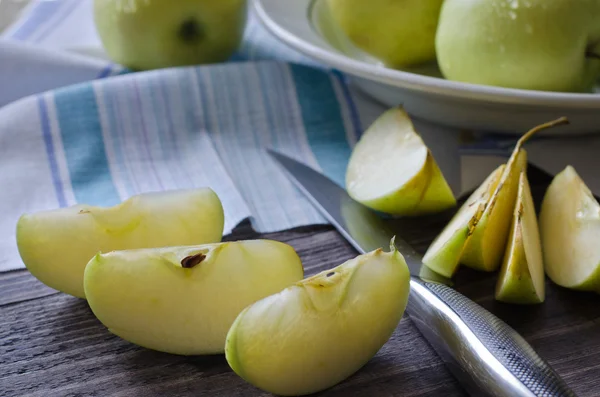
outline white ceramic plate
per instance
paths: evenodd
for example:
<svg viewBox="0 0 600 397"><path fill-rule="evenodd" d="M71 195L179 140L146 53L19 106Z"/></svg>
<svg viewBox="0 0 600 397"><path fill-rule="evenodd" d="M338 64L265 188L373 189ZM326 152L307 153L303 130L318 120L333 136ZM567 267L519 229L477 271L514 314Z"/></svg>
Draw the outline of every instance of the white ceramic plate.
<svg viewBox="0 0 600 397"><path fill-rule="evenodd" d="M255 11L262 23L279 39L300 52L328 66L339 70L353 77L357 85L368 94L389 106L402 104L414 115L434 122L460 128L512 134L524 132L536 125L564 116L569 117L570 125L553 129L554 134L600 133L600 94L577 94L509 89L449 81L441 77L436 65L425 66L419 70L403 71L386 68L379 62L353 47L335 27L323 0L254 0Z"/></svg>

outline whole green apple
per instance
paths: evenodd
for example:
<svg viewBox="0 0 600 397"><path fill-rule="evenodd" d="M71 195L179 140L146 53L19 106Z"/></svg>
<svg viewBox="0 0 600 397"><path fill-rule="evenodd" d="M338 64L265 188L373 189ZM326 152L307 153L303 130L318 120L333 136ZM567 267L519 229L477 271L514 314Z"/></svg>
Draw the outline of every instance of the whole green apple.
<svg viewBox="0 0 600 397"><path fill-rule="evenodd" d="M219 62L227 60L237 49L242 39L246 24L247 16L246 0L171 0L94 0L94 17L97 31L107 54L113 61L135 70L152 69Z"/></svg>
<svg viewBox="0 0 600 397"><path fill-rule="evenodd" d="M357 47L382 61L387 67L398 68L415 65L435 60L435 37L439 14L443 0L327 0L333 20Z"/></svg>
<svg viewBox="0 0 600 397"><path fill-rule="evenodd" d="M600 73L600 0L446 0L441 11L436 39L436 49L438 62L443 75L450 80L511 88L566 92L582 92L591 90L594 82Z"/></svg>

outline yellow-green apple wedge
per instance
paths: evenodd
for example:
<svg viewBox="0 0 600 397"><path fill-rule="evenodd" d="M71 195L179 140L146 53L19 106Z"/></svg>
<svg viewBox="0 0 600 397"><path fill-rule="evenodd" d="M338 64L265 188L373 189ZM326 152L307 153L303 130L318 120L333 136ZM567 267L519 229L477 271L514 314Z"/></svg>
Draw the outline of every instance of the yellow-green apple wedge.
<svg viewBox="0 0 600 397"><path fill-rule="evenodd" d="M445 77L451 80L512 88L551 91L590 91L600 74L600 2L596 0L583 1L561 0L446 0L442 7L436 39L436 50L439 66Z"/></svg>
<svg viewBox="0 0 600 397"><path fill-rule="evenodd" d="M283 396L311 394L328 388L344 380L357 371L372 358L389 339L402 317L406 307L410 288L408 267L403 257L392 245L390 253L380 249L354 258L333 269L317 274L249 306L236 319L227 336L226 349L226 359L233 370L246 381L265 391Z"/></svg>
<svg viewBox="0 0 600 397"><path fill-rule="evenodd" d="M546 273L553 282L563 287L576 290L600 292L600 205L584 182L572 166L568 166L555 177L547 190L542 202L539 222Z"/></svg>
<svg viewBox="0 0 600 397"><path fill-rule="evenodd" d="M503 171L500 181L485 207L483 214L473 229L471 237L466 245L460 261L464 265L474 269L489 272L497 270L501 264L505 250L513 211L516 201L520 174L527 169L527 153L522 147L534 135L545 129L568 123L567 118L561 118L538 126L529 131L519 139Z"/></svg>
<svg viewBox="0 0 600 397"><path fill-rule="evenodd" d="M449 278L454 275L460 264L460 259L466 243L469 239L473 229L479 220L485 208L485 205L500 181L505 165L499 165L471 195L464 203L448 224L432 243L425 254L423 259L423 263L432 270L439 274Z"/></svg>
<svg viewBox="0 0 600 397"><path fill-rule="evenodd" d="M96 29L107 55L114 61L134 70L141 70L221 62L227 60L239 47L245 29L247 18L246 0L179 0L175 1L153 0L94 0L94 18Z"/></svg>
<svg viewBox="0 0 600 397"><path fill-rule="evenodd" d="M522 172L520 176L517 199L515 207L506 251L496 286L495 297L498 301L516 304L535 304L542 303L545 298L545 280L544 267L537 216L526 172Z"/></svg>
<svg viewBox="0 0 600 397"><path fill-rule="evenodd" d="M361 0L328 0L328 5L332 18L353 44L359 48L377 58L389 67L398 68L415 65L435 60L435 40L440 10L444 0L404 0L400 1L378 0L367 1Z"/></svg>
<svg viewBox="0 0 600 397"><path fill-rule="evenodd" d="M77 297L84 298L83 275L86 264L98 253L116 250L213 243L221 241L224 225L224 212L219 198L210 188L193 189L139 194L113 207L100 207L81 204L70 207L22 215L17 224L17 244L22 259L28 270L43 283L50 287Z"/></svg>
<svg viewBox="0 0 600 397"><path fill-rule="evenodd" d="M346 176L346 189L352 198L370 208L379 211L399 216L414 216L443 211L456 205L456 199L431 153L417 132L408 114L400 106L385 111L367 130L354 148L348 164Z"/></svg>
<svg viewBox="0 0 600 397"><path fill-rule="evenodd" d="M86 267L84 280L85 290L89 305L95 315L111 332L128 341L146 348L179 355L223 354L227 333L238 314L247 306L265 297L278 292L303 278L303 269L300 259L292 247L280 242L268 240L249 240L195 246L175 247L120 251L96 255Z"/></svg>

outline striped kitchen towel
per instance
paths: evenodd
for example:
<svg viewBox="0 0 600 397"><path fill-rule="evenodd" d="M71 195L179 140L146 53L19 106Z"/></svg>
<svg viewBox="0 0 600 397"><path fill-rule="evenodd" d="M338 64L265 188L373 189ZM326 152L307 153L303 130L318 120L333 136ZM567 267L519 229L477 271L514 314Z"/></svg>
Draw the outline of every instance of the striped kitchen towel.
<svg viewBox="0 0 600 397"><path fill-rule="evenodd" d="M21 267L14 239L15 224L21 213L85 203L96 205L112 205L132 195L150 191L208 186L214 189L223 201L226 214L226 233L245 218L250 218L255 228L262 232L285 229L302 225L324 223L323 219L300 194L265 154L264 147L274 147L322 171L342 185L345 168L351 149L363 128L378 112L369 117L363 107L357 111L358 95L350 91L341 75L295 64L261 61L175 69L130 74L71 86L24 98L0 109L0 212L0 270L7 270Z"/></svg>
<svg viewBox="0 0 600 397"><path fill-rule="evenodd" d="M385 108L354 89L340 73L326 69L281 44L259 25L252 13L241 50L228 63L134 73L129 73L98 55L98 43L91 25L91 0L38 0L31 3L20 19L6 30L0 40L0 239L0 272L23 267L16 248L15 225L21 213L64 207L80 203L104 206L113 205L133 195L145 192L208 186L215 190L223 202L226 216L225 233L244 220L249 218L257 232L267 232L326 222L264 152L267 147L275 148L317 169L343 186L346 165L353 147L362 132ZM445 173L451 169L459 173L457 146L451 133L435 134L428 141Z"/></svg>

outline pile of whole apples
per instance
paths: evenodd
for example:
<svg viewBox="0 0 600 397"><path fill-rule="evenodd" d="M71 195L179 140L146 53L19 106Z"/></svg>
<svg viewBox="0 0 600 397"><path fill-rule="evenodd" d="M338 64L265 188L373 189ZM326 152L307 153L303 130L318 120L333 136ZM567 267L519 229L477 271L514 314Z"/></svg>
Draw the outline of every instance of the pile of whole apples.
<svg viewBox="0 0 600 397"><path fill-rule="evenodd" d="M82 204L71 207L22 215L17 226L17 243L23 261L31 273L48 286L86 300L95 316L113 333L126 340L149 349L180 355L224 354L231 368L246 381L264 390L281 395L297 395L313 393L333 386L353 374L375 355L391 336L403 316L410 291L408 266L391 241L389 253L380 249L354 258L330 270L305 278L300 258L291 246L274 240L255 240L220 242L224 225L224 213L220 200L210 188L140 194L112 207L99 207Z"/></svg>
<svg viewBox="0 0 600 397"><path fill-rule="evenodd" d="M374 56L391 68L407 68L436 60L445 78L456 81L509 88L567 92L590 92L600 74L600 0L405 0L401 1L379 0L327 0L333 19L357 47Z"/></svg>
<svg viewBox="0 0 600 397"><path fill-rule="evenodd" d="M527 154L523 146L531 137L545 129L567 123L568 119L562 118L535 128L523 135L517 143L508 161L492 172L464 203L453 218L429 247L423 259L426 266L438 274L453 278L460 264L486 273L499 271L495 294L497 300L517 304L536 304L545 300L545 275L562 287L600 293L600 205L573 168L569 165L553 179L543 199L539 219L532 197L527 175ZM396 216L414 217L444 211L457 205L455 198L431 153L416 130L409 116L400 106L384 112L366 131L354 149L347 168L346 185L349 195L371 209Z"/></svg>

